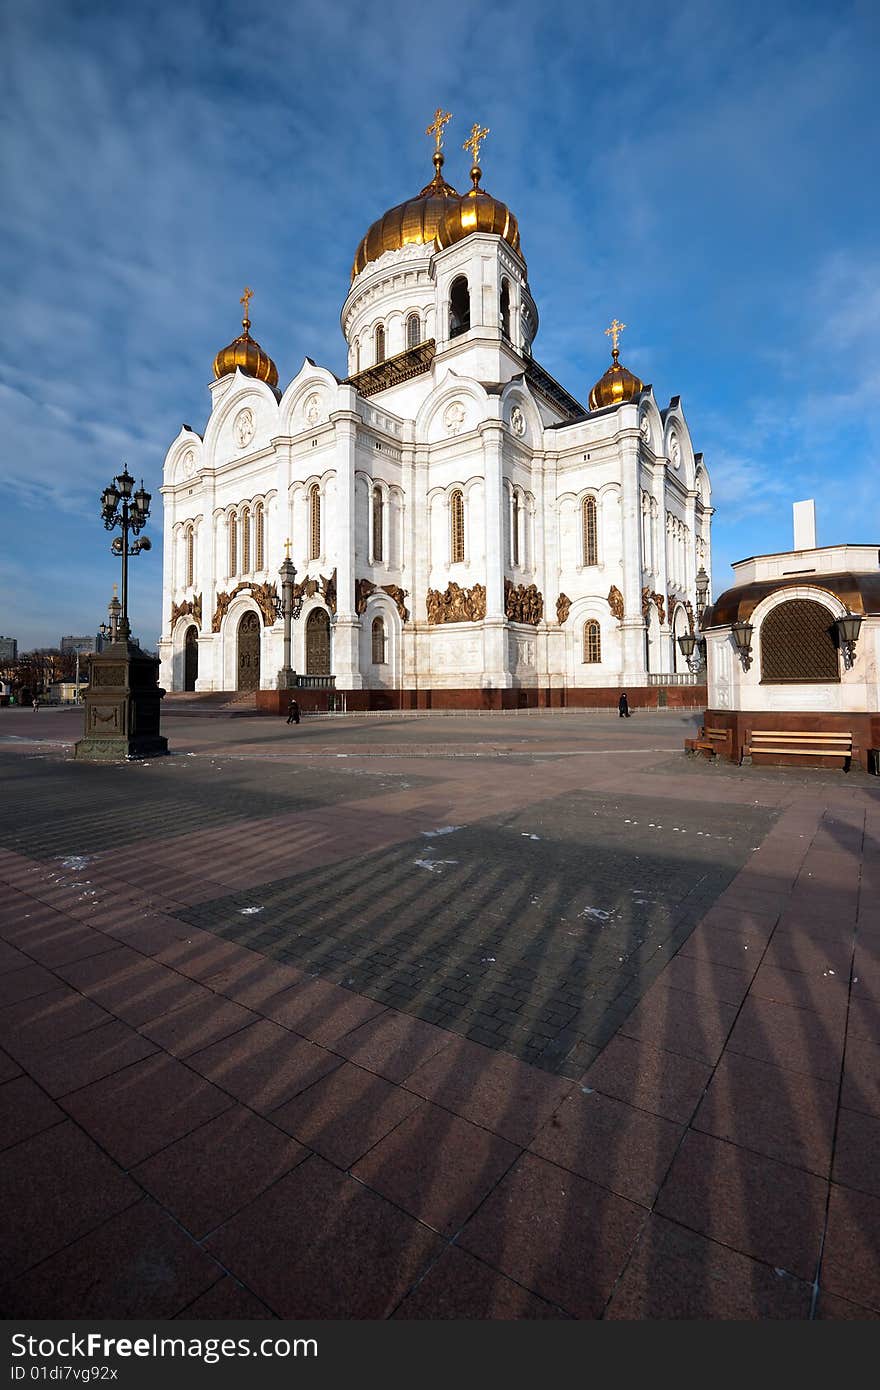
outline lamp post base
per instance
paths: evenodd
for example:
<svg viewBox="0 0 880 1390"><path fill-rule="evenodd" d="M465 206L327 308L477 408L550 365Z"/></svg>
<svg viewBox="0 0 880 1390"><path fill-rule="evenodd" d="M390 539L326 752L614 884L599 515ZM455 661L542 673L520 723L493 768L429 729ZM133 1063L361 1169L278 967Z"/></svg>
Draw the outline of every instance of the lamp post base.
<svg viewBox="0 0 880 1390"><path fill-rule="evenodd" d="M295 687L297 683L297 674L291 667L282 668L278 671L276 688L281 689L290 689Z"/></svg>
<svg viewBox="0 0 880 1390"><path fill-rule="evenodd" d="M110 644L100 655L92 655L90 663L90 682L84 698L85 710L84 737L75 744L75 759L100 762L168 754L168 740L160 734L160 704L165 692L158 684L158 661L126 639Z"/></svg>

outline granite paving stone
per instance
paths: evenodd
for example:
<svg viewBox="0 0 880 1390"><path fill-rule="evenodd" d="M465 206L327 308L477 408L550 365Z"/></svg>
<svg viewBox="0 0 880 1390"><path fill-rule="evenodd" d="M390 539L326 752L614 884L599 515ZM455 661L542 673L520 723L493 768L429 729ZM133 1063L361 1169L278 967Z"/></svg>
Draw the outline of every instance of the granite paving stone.
<svg viewBox="0 0 880 1390"><path fill-rule="evenodd" d="M157 1051L156 1045L120 1020L112 1019L86 1032L28 1053L27 1060L28 1071L51 1096L57 1098L117 1072Z"/></svg>
<svg viewBox="0 0 880 1390"><path fill-rule="evenodd" d="M831 1187L826 1236L823 1248L820 1284L823 1289L862 1305L880 1314L880 1202L880 1198L832 1183Z"/></svg>
<svg viewBox="0 0 880 1390"><path fill-rule="evenodd" d="M583 1079L585 1085L633 1106L681 1123L686 1123L695 1111L712 1073L709 1065L619 1034L612 1040L586 1072Z"/></svg>
<svg viewBox="0 0 880 1390"><path fill-rule="evenodd" d="M413 1291L407 1295L394 1314L395 1319L518 1320L523 1319L564 1319L568 1316L560 1309L533 1294L465 1251L453 1245L446 1249Z"/></svg>
<svg viewBox="0 0 880 1390"><path fill-rule="evenodd" d="M341 1168L348 1169L422 1103L418 1097L357 1066L343 1062L291 1100L269 1113L272 1122Z"/></svg>
<svg viewBox="0 0 880 1390"><path fill-rule="evenodd" d="M267 1114L342 1064L339 1057L267 1020L261 1020L190 1056L187 1064L237 1099L260 1113Z"/></svg>
<svg viewBox="0 0 880 1390"><path fill-rule="evenodd" d="M64 1120L66 1115L43 1090L30 1078L23 1075L0 1084L0 1150L7 1148Z"/></svg>

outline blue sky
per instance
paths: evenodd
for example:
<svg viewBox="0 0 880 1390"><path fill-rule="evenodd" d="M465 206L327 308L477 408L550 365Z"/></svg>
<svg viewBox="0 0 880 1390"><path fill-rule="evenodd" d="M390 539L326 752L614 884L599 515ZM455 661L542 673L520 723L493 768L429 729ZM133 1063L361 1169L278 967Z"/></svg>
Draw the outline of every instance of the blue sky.
<svg viewBox="0 0 880 1390"><path fill-rule="evenodd" d="M469 160L459 146L475 118L492 130L483 152L484 185L515 209L541 320L535 357L582 401L608 362L604 328L615 315L627 323L621 358L654 387L661 404L680 393L697 449L703 449L714 485L714 577L716 593L731 580L730 560L791 546L791 502L815 496L820 544L880 541L880 251L878 223L876 68L880 23L875 3L555 2L382 4L161 0L137 9L111 0L31 0L2 7L0 69L5 96L0 128L0 278L4 327L0 339L0 629L26 647L97 629L119 573L98 515L99 492L124 461L154 494L153 552L132 562L132 627L149 646L159 638L161 595L161 460L183 421L203 429L213 354L237 333L242 286L253 286L252 328L288 383L306 355L344 375L346 358L338 320L356 244L372 220L426 183L432 171L425 127L438 103L451 110L445 174L464 188Z"/></svg>

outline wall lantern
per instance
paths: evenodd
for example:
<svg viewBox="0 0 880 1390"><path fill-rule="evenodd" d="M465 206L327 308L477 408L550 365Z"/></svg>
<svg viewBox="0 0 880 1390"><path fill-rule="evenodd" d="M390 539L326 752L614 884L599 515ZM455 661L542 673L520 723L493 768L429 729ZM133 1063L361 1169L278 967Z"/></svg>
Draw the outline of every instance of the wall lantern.
<svg viewBox="0 0 880 1390"><path fill-rule="evenodd" d="M855 659L855 647L859 634L863 616L847 611L843 616L836 619L834 625L837 630L839 645L843 655L845 669L851 669Z"/></svg>
<svg viewBox="0 0 880 1390"><path fill-rule="evenodd" d="M703 565L701 565L695 580L695 588L696 592L698 620L702 621L702 616L706 608L710 584L709 577Z"/></svg>
<svg viewBox="0 0 880 1390"><path fill-rule="evenodd" d="M732 624L731 633L736 648L742 664L743 672L748 671L751 665L751 646L753 631L753 625L741 620Z"/></svg>

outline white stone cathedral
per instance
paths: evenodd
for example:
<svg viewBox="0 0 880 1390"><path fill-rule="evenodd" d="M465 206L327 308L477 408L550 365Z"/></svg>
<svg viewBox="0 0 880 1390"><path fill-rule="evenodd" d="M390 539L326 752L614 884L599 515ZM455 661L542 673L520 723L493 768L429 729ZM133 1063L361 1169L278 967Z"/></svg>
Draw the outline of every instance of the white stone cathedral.
<svg viewBox="0 0 880 1390"><path fill-rule="evenodd" d="M675 639L694 628L696 572L710 566L711 483L701 455L694 452L679 397L660 410L652 390L619 362L618 323L611 324L612 364L591 390L588 409L550 376L532 355L539 322L514 214L480 185L479 146L488 132L473 128L471 188L462 196L443 179L442 131L449 114L436 112L434 177L422 191L377 219L357 248L340 324L348 345L348 377L343 380L308 359L282 393L275 364L251 336L247 290L242 334L215 358L211 410L203 436L185 425L166 454L162 492L165 507L161 683L169 690L275 689L284 660L278 569L288 552L297 570L296 597L303 602L292 632L292 665L305 684L353 692L349 705L385 705L392 690L413 704L501 702L586 704L688 670Z"/></svg>

